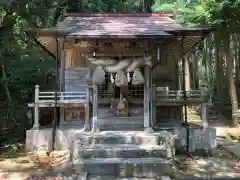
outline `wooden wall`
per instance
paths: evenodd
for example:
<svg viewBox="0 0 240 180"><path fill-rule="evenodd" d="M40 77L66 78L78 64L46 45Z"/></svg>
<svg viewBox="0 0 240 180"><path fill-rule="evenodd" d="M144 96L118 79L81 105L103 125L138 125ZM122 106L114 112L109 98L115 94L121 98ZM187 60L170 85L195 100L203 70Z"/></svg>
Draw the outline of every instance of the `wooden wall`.
<svg viewBox="0 0 240 180"><path fill-rule="evenodd" d="M82 56L82 53L75 50L69 50L71 49L67 50L66 51L67 60L66 63L66 68L84 68L88 67L89 64L85 57Z"/></svg>
<svg viewBox="0 0 240 180"><path fill-rule="evenodd" d="M179 57L175 57L178 51L179 44L176 42L166 44L162 44L160 48L160 62L158 66L154 69L153 74L153 83L157 86L167 86L171 89L178 89L177 84L178 86L178 73L176 68L176 64ZM66 60L65 83L65 90L79 90L80 87L77 86L77 84L84 84L89 76L87 76L86 69L90 68L90 64L82 55L77 49L66 49L67 56ZM157 113L157 119L158 121L164 118L170 117L168 119L178 118L180 119L182 115L181 107L160 107L160 106L156 108ZM65 110L65 117L70 120L77 119L84 119L85 115L83 109L72 109L70 108ZM101 111L101 108L103 108L100 114L102 116L110 116L112 112L108 112L110 107L100 107L99 112ZM157 53L155 52L151 54L155 63L157 60ZM141 107L133 109L139 112L143 112ZM133 116L136 115L133 111L132 114ZM178 47L171 48L176 45Z"/></svg>
<svg viewBox="0 0 240 180"><path fill-rule="evenodd" d="M88 91L88 86L85 82L89 80L90 75L90 71L88 67L88 63L86 59L82 56L80 52L73 50L67 50L66 53L66 64L64 85L65 85L65 91L72 91L70 92L77 91ZM68 107L70 108L65 108L64 111L65 120L84 120L85 118L85 108L83 107Z"/></svg>

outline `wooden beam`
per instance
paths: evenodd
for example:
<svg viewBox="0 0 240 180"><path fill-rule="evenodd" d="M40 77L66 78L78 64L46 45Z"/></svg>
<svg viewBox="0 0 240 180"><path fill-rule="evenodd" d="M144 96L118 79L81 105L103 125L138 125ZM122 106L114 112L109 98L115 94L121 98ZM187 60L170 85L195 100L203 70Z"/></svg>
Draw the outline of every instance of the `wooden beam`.
<svg viewBox="0 0 240 180"><path fill-rule="evenodd" d="M78 102L72 103L74 102L71 102L67 103L59 103L58 102L57 107L64 107L66 108L71 107L82 108L80 107L84 108L86 103ZM53 103L29 103L28 106L29 108L33 108L37 105L39 108L44 107L52 107L52 108L56 105Z"/></svg>
<svg viewBox="0 0 240 180"><path fill-rule="evenodd" d="M164 44L164 41L112 41L108 40L102 41L91 41L83 40L79 41L75 40L68 40L65 44L65 49L78 49L76 50L83 49L81 50L88 49L96 49L94 50L101 49L111 49L117 51L122 51L132 49L143 49L144 51L148 49L156 49L158 45Z"/></svg>
<svg viewBox="0 0 240 180"><path fill-rule="evenodd" d="M64 48L66 50L72 50L79 51L84 53L91 52L109 52L119 53L124 52L144 52L148 50L149 51L156 51L157 47L149 47L151 48L143 47L126 47L116 48L105 46L97 47L89 46L85 47L81 46L77 46L65 43Z"/></svg>
<svg viewBox="0 0 240 180"><path fill-rule="evenodd" d="M133 52L125 53L127 52L120 53L116 53L112 52L112 53L107 52L105 53L95 53L95 57L143 57L144 55L144 53L142 52ZM91 57L93 56L93 53L90 53L86 54L83 55ZM152 56L156 56L156 53L148 53L148 55Z"/></svg>
<svg viewBox="0 0 240 180"><path fill-rule="evenodd" d="M132 56L139 57L137 56L141 57L144 56L147 51L146 52L146 48L142 48L132 49L131 48L127 49L121 49L118 51L114 49L111 48L107 49L108 48L101 49L95 52L93 48L75 47L66 47L65 45L65 50L70 51L76 51L85 55L86 56L107 57L114 57L118 56L127 57L134 57ZM157 49L150 49L148 52L149 56L150 55L156 56L157 52Z"/></svg>

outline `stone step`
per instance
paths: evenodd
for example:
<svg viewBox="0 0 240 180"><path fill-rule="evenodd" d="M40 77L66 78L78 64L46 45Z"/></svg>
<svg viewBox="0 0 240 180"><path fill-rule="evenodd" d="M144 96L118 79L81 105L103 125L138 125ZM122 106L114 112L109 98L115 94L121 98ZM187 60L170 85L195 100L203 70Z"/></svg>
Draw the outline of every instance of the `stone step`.
<svg viewBox="0 0 240 180"><path fill-rule="evenodd" d="M72 140L74 147L82 147L97 144L129 144L142 145L140 144L149 145L159 145L168 144L173 147L174 139L172 133L165 131L156 134L154 133L147 133L140 131L123 132L121 131L102 131L99 133L93 133L95 134L87 133L78 133L74 135Z"/></svg>
<svg viewBox="0 0 240 180"><path fill-rule="evenodd" d="M119 124L111 125L113 124L106 125L108 124L99 126L100 131L110 131L108 130L114 131L112 130L118 131L122 131L126 130L131 131L144 131L144 127L143 125L139 125L129 124L125 123L127 124Z"/></svg>
<svg viewBox="0 0 240 180"><path fill-rule="evenodd" d="M92 147L74 148L72 157L75 159L81 159L102 158L128 158L157 157L172 158L175 153L173 148L166 147L165 145L138 145L118 144L113 146L112 144L106 145L108 144L97 144L99 145L95 145Z"/></svg>
<svg viewBox="0 0 240 180"><path fill-rule="evenodd" d="M80 160L73 162L73 166L74 170L78 173L86 172L93 175L108 175L122 177L136 177L140 178L144 177L149 178L156 178L163 175L171 175L173 172L171 161L169 160L164 159L160 158L93 158L95 159L90 159Z"/></svg>
<svg viewBox="0 0 240 180"><path fill-rule="evenodd" d="M157 178L142 178L130 177L124 178L113 176L103 176L93 175L89 175L87 179L85 180L170 180L172 179L168 176L161 176Z"/></svg>

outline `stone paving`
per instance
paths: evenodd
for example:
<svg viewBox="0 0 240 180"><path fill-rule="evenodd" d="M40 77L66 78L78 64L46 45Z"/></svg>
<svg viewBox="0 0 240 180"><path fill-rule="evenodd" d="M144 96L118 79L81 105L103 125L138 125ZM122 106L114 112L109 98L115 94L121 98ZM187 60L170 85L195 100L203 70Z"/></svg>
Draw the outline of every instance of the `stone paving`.
<svg viewBox="0 0 240 180"><path fill-rule="evenodd" d="M226 122L228 122L228 120L223 116L212 109L210 109L212 108L208 109L208 122L209 126L216 129L216 135L219 137L225 137L230 135L238 137L239 135L240 137L240 128L229 128ZM217 138L217 144L222 146L223 147L227 150L236 155L234 156L240 157L240 142L238 141L233 141L221 138ZM194 124L201 124L201 120L196 108L189 108L188 111L188 116L191 122L192 120Z"/></svg>

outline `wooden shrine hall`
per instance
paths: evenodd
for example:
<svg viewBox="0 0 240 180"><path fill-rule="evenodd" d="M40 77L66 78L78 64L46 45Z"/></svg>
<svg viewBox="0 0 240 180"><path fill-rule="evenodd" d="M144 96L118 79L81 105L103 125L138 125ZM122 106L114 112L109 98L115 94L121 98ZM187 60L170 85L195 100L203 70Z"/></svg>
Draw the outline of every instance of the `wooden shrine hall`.
<svg viewBox="0 0 240 180"><path fill-rule="evenodd" d="M85 131L114 130L122 129L127 130L131 128L153 132L154 127L164 122L170 123L176 120L180 122L184 121L184 107L194 105L205 103L204 93L204 89L194 89L186 88L185 77L185 62L183 57L189 52L211 32L211 29L205 28L190 28L184 27L173 20L171 14L166 14L156 13L150 14L146 13L126 14L93 14L69 13L65 15L64 20L58 23L55 27L31 30L31 36L50 54L57 60L57 70L58 88L47 91L42 91L40 86L36 84L35 91L35 101L28 106L34 109L34 128L39 129L39 111L43 108L56 106L60 108L60 127L66 125L76 127L82 125ZM204 107L202 112L204 116Z"/></svg>

